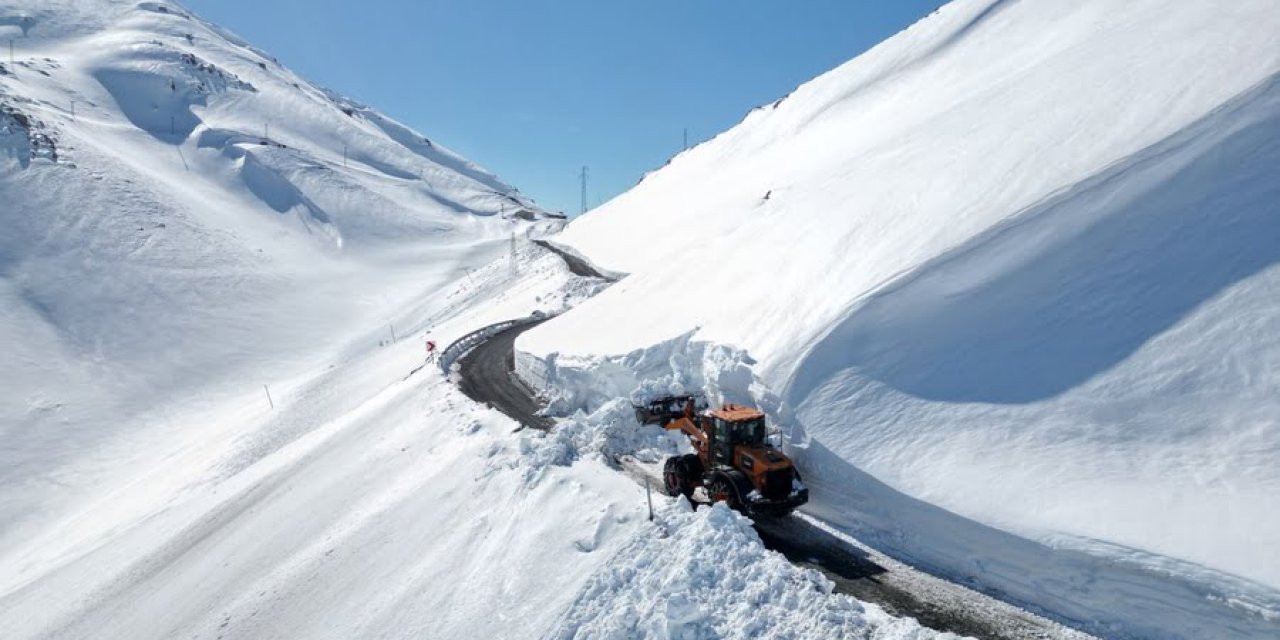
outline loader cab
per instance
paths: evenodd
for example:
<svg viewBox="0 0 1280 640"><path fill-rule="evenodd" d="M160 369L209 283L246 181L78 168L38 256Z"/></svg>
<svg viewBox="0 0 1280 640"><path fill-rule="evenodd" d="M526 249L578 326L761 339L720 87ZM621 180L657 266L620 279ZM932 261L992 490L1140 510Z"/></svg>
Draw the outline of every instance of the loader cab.
<svg viewBox="0 0 1280 640"><path fill-rule="evenodd" d="M765 444L766 430L764 415L756 409L727 404L708 415L709 428L710 454L713 465L732 466L734 448L740 445L761 446Z"/></svg>

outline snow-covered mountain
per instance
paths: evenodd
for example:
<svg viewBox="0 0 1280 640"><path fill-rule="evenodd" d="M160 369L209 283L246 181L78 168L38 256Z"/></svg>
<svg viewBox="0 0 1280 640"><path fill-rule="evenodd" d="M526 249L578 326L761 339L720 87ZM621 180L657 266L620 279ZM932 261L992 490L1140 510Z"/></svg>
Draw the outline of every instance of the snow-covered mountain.
<svg viewBox="0 0 1280 640"><path fill-rule="evenodd" d="M774 408L815 491L810 512L930 567L1076 620L1106 620L1134 635L1215 634L1196 625L1207 619L1238 619L1242 632L1280 631L1280 464L1280 266L1280 5L1273 0L1230 2L957 0L856 59L749 113L740 125L674 158L631 190L570 224L558 240L603 268L630 274L621 284L520 339L522 374L567 399L566 409L620 393L654 378L747 396Z"/></svg>
<svg viewBox="0 0 1280 640"><path fill-rule="evenodd" d="M765 550L742 516L655 496L651 522L643 489L610 464L620 451L658 461L683 442L633 424L624 396L678 385L760 403L783 429L814 493L809 512L902 558L1108 637L1272 637L1280 626L1275 493L1277 309L1274 260L1280 12L1265 0L1206 6L1135 2L957 2L650 175L634 190L571 225L561 240L602 267L631 275L519 341L522 372L575 414L550 433L524 431L423 365L422 339L445 343L494 321L566 309L599 289L524 239L560 226L500 179L383 115L300 79L265 54L171 2L0 0L0 42L14 39L14 63L0 57L0 626L4 638L349 637L758 637L932 638L914 622L832 592L832 583Z"/></svg>
<svg viewBox="0 0 1280 640"><path fill-rule="evenodd" d="M747 520L723 507L694 512L682 501L654 497L654 515L645 517L642 487L611 467L601 444L655 438L672 447L664 432L614 420L615 434L577 423L552 434L523 432L506 416L468 400L437 368L423 366L425 337L443 345L481 326L535 312L557 312L603 285L573 276L559 257L526 241L562 225L494 176L381 114L302 80L265 54L170 2L0 0L0 41L15 40L14 62L0 65L0 638L493 638L693 635L746 639L765 627L796 639L847 635L921 639L937 635L831 590L833 583L764 549Z"/></svg>
<svg viewBox="0 0 1280 640"><path fill-rule="evenodd" d="M14 40L15 62L0 64L0 336L6 352L0 375L0 436L5 442L0 485L44 482L27 464L51 442L73 442L61 455L93 450L107 439L144 429L139 413L168 398L224 383L243 388L246 370L272 377L290 372L293 353L323 360L331 335L349 325L385 326L410 283L453 273L455 258L531 224L513 217L542 217L536 206L498 178L384 115L308 83L244 42L170 3L68 0L0 3L0 41ZM17 533L39 494L13 491L0 504L0 539Z"/></svg>
<svg viewBox="0 0 1280 640"><path fill-rule="evenodd" d="M173 3L94 0L2 1L0 5L0 40L7 46L0 67L0 346L0 596L86 549L87 541L126 528L162 495L156 464L174 464L182 451L204 451L224 475L284 446L314 424L245 439L246 409L264 401L264 384L280 399L278 386L351 357L350 343L373 344L431 326L404 305L426 296L437 311L451 283L509 249L510 234L552 224L532 202L493 175L377 111L314 86L260 51Z"/></svg>

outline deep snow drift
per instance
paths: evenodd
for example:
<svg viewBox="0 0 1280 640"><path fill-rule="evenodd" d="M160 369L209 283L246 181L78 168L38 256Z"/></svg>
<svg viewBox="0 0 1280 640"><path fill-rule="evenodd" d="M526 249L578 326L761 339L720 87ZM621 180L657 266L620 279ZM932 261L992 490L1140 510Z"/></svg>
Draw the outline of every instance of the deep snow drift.
<svg viewBox="0 0 1280 640"><path fill-rule="evenodd" d="M608 292L521 337L522 371L572 405L594 402L658 375L704 382L734 371L734 393L764 394L817 490L810 511L916 562L1111 634L1210 635L1214 624L1262 637L1280 632L1280 518L1273 507L1280 488L1280 376L1280 273L1276 241L1280 228L1280 10L1272 0L1216 3L961 1L952 3L878 47L747 116L739 126L678 156L627 193L574 222L557 239L602 267L631 274ZM742 352L742 371L705 360L708 344Z"/></svg>

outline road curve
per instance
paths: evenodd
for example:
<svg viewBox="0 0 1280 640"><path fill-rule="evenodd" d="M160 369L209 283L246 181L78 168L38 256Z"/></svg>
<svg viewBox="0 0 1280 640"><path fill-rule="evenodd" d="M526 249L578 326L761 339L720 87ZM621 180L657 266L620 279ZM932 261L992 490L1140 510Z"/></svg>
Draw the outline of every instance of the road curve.
<svg viewBox="0 0 1280 640"><path fill-rule="evenodd" d="M496 334L470 351L459 359L460 387L464 394L476 401L491 406L510 417L524 427L548 430L554 425L552 420L537 413L543 407L532 391L514 375L514 342L520 334L542 322L516 326Z"/></svg>
<svg viewBox="0 0 1280 640"><path fill-rule="evenodd" d="M516 326L496 334L458 359L461 380L460 389L471 399L495 408L524 426L548 431L555 422L538 413L543 406L534 393L514 373L514 342L519 335L542 322ZM544 240L533 240L535 244L559 256L575 276L613 280L582 259Z"/></svg>

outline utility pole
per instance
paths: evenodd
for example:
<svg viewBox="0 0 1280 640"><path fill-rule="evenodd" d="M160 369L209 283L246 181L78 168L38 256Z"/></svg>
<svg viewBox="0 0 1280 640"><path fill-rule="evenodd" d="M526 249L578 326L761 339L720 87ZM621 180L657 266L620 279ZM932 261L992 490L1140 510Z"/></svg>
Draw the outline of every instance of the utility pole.
<svg viewBox="0 0 1280 640"><path fill-rule="evenodd" d="M268 143L270 139L269 132L269 123L264 123L264 140L268 141Z"/></svg>
<svg viewBox="0 0 1280 640"><path fill-rule="evenodd" d="M71 110L71 119L75 121L75 100L71 100L70 104Z"/></svg>
<svg viewBox="0 0 1280 640"><path fill-rule="evenodd" d="M11 67L15 65L14 58L14 41L11 37L9 40L9 53L10 63Z"/></svg>
<svg viewBox="0 0 1280 640"><path fill-rule="evenodd" d="M347 145L344 143L343 150L343 164L344 168L347 167L348 149Z"/></svg>
<svg viewBox="0 0 1280 640"><path fill-rule="evenodd" d="M584 165L582 168L580 176L581 182L581 213L585 213L587 210L587 189L588 167Z"/></svg>
<svg viewBox="0 0 1280 640"><path fill-rule="evenodd" d="M684 127L683 134L683 149L686 150L688 149L688 129Z"/></svg>

